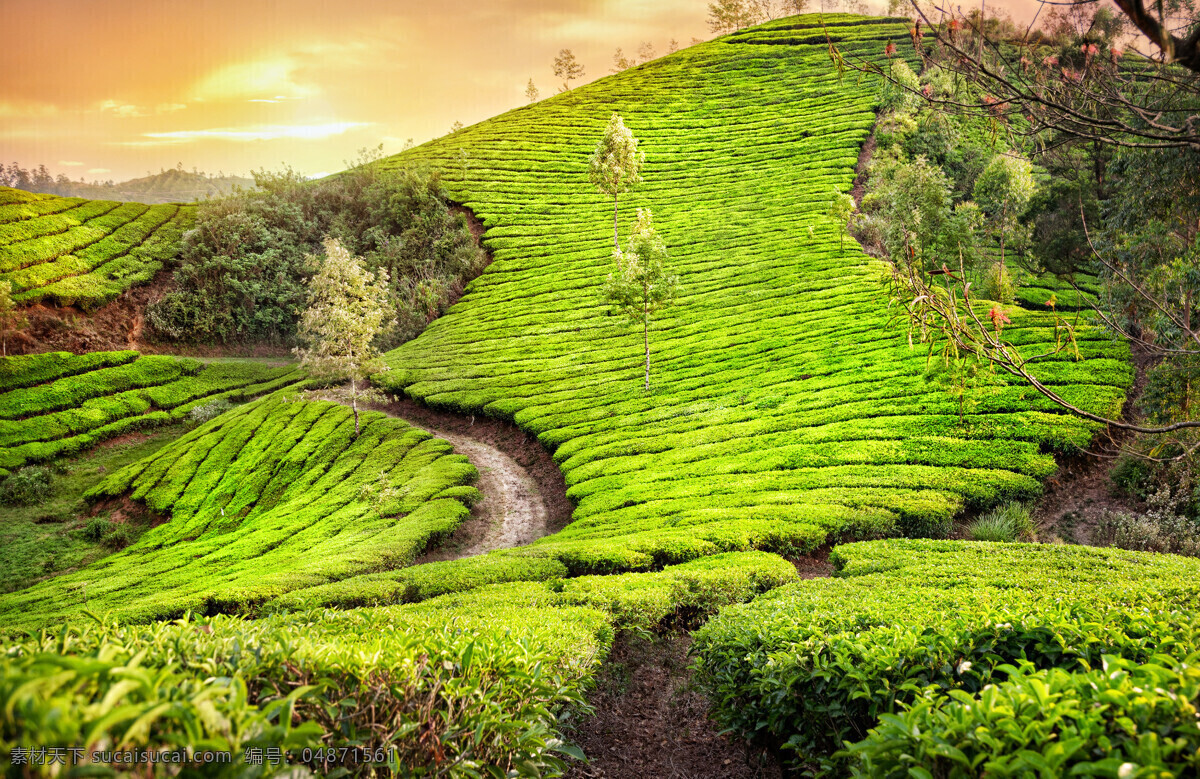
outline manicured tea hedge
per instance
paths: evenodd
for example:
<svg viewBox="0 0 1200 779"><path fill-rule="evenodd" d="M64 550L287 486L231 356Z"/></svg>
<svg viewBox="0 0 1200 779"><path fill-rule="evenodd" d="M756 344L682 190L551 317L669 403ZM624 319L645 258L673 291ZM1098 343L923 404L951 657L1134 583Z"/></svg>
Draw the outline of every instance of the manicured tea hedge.
<svg viewBox="0 0 1200 779"><path fill-rule="evenodd" d="M194 406L221 398L243 401L297 382L303 377L298 369L250 363L209 363L164 356L143 356L131 351L76 354L58 353L0 358L0 400L0 468L5 472L30 462L41 462L77 452L116 435L182 418Z"/></svg>
<svg viewBox="0 0 1200 779"><path fill-rule="evenodd" d="M879 56L890 39L909 57L906 22L844 15L795 17L702 44L459 131L380 164L426 164L439 168L451 194L471 207L487 226L484 241L496 258L454 308L413 341L388 354L384 386L440 409L512 419L554 451L576 505L573 524L530 549L579 573L645 569L734 549L805 551L831 541L892 535L939 536L959 511L1035 496L1055 467L1050 451L1088 442L1095 430L1024 387L998 377L975 390L962 410L940 380L930 380L926 351L912 348L891 316L881 282L885 267L851 246L840 252L837 231L826 215L830 197L850 187L859 150L874 120L875 82L839 76L829 62L826 28L848 56ZM587 158L613 110L621 114L646 151L645 183L621 199L621 231L627 235L635 207L651 207L681 281L676 305L664 311L651 329L652 393L641 389L641 335L608 311L600 292L611 263L612 201L597 194L587 178ZM1124 348L1084 321L1080 334L1081 363L1066 354L1041 366L1039 375L1065 397L1092 410L1118 413L1133 375ZM1050 311L1014 311L1006 335L1032 352L1052 342Z"/></svg>
<svg viewBox="0 0 1200 779"><path fill-rule="evenodd" d="M86 309L99 307L134 285L147 282L177 254L182 234L194 221L195 205L150 205L36 195L4 187L0 201L0 281L10 281L16 301L27 303L47 302L57 305L78 305Z"/></svg>
<svg viewBox="0 0 1200 779"><path fill-rule="evenodd" d="M583 578L552 585L504 585L437 599L418 605L341 612L314 610L250 620L226 616L144 626L84 623L11 644L0 660L0 757L10 759L13 748L71 748L105 737L127 748L226 748L242 761L247 747L356 747L395 749L389 772L409 776L548 776L564 767L563 756L576 751L561 742L557 724L565 707L578 712L594 671L605 657L616 630L630 627L657 628L673 621L697 619L722 605L742 601L797 577L792 565L770 554L752 553L714 557L650 574ZM238 764L229 773L255 775L253 766Z"/></svg>
<svg viewBox="0 0 1200 779"><path fill-rule="evenodd" d="M1027 740L1001 729L991 740L971 731L967 723L997 722L1013 715L1004 705L1041 684L1056 685L1068 701L1086 703L1088 680L1064 681L1049 670L1083 675L1106 664L1105 656L1121 657L1135 665L1166 662L1164 674L1191 678L1162 657L1183 659L1194 652L1200 626L1194 607L1200 591L1200 563L1188 558L1071 546L894 540L845 545L832 551L838 578L803 582L778 589L745 606L728 608L695 635L698 670L722 724L752 738L783 748L794 765L844 774L855 758L834 755L878 725L881 731L856 750L898 772L872 775L904 775L897 766L930 768L930 764L902 759L899 753L937 755L941 738L985 760L1027 747L1051 762L1060 747L1077 763L1100 759L1106 725L1083 724L1082 743L1038 739L1064 715L1046 708L1046 722L1018 720ZM1107 721L1142 704L1112 698L1113 712L1093 717ZM1194 716L1186 735L1192 761L1200 744ZM1159 702L1178 714L1170 692ZM967 705L982 694L982 711ZM1161 672L1143 668L1132 673L1152 676ZM959 762L947 752L945 767ZM950 771L946 776L978 776ZM1191 679L1180 690L1196 687Z"/></svg>
<svg viewBox="0 0 1200 779"><path fill-rule="evenodd" d="M451 444L375 411L363 414L361 435L355 439L352 411L335 403L290 400L279 393L231 410L179 438L149 458L110 475L85 497L93 502L127 495L170 519L145 533L135 545L84 569L0 598L0 625L41 624L55 616L77 616L82 608L110 610L127 618L146 620L175 616L188 609L216 612L239 610L288 591L350 576L409 564L421 551L449 536L468 513L469 496L458 487L472 483L478 474L464 456L452 454Z"/></svg>

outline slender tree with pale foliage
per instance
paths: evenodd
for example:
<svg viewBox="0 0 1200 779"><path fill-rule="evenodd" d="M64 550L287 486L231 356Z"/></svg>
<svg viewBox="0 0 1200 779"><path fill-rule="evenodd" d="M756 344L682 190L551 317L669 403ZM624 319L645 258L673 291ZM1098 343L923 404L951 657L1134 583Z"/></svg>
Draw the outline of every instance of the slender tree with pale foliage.
<svg viewBox="0 0 1200 779"><path fill-rule="evenodd" d="M528 81L525 91L525 95L527 102L531 103L536 102L539 98L540 92L534 83L533 79L531 77Z"/></svg>
<svg viewBox="0 0 1200 779"><path fill-rule="evenodd" d="M370 376L387 369L374 345L375 340L389 322L388 277L386 269L380 269L378 276L366 270L360 260L335 239L326 239L324 256L314 259L320 262L319 270L309 282L309 305L300 318L297 336L308 348L298 347L294 350L301 362L315 377L337 381L349 379L351 404L354 412L356 438L360 433L358 399L374 399L378 392L362 389L362 385Z"/></svg>
<svg viewBox="0 0 1200 779"><path fill-rule="evenodd" d="M678 287L678 278L666 268L667 252L665 244L653 227L651 210L638 208L636 222L626 250L615 249L613 253L615 268L608 276L603 289L604 297L614 308L628 317L631 322L643 324L645 359L645 391L650 389L650 350L648 334L650 320L658 310L673 303Z"/></svg>
<svg viewBox="0 0 1200 779"><path fill-rule="evenodd" d="M844 252L844 241L849 229L856 207L853 197L848 194L842 193L834 187L834 196L827 215L834 220L838 228L840 237L839 252Z"/></svg>
<svg viewBox="0 0 1200 779"><path fill-rule="evenodd" d="M645 153L638 150L638 141L617 113L613 113L603 136L596 146L589 163L589 179L598 191L612 197L614 201L614 248L619 250L618 217L618 198L620 193L629 191L632 187L642 181L640 171L645 162Z"/></svg>
<svg viewBox="0 0 1200 779"><path fill-rule="evenodd" d="M569 81L583 78L585 74L584 66L578 62L573 52L569 49L562 49L554 61L553 71L556 77L563 79L563 83L560 89L560 93L569 91Z"/></svg>

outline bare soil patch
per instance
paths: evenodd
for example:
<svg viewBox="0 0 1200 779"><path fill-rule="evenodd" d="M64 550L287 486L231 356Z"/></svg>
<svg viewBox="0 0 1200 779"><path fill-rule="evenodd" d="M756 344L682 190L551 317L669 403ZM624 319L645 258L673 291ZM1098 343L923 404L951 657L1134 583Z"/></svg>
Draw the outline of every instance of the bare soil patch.
<svg viewBox="0 0 1200 779"><path fill-rule="evenodd" d="M651 640L623 634L617 640L589 701L597 713L578 722L575 731L566 736L583 750L589 763L575 763L566 775L570 779L617 779L719 777L730 779L780 778L783 774L773 756L732 736L720 735L720 727L708 717L709 702L694 685L688 668L691 637L685 633L675 633Z"/></svg>
<svg viewBox="0 0 1200 779"><path fill-rule="evenodd" d="M825 545L817 549L811 555L785 558L795 566L801 579L809 579L829 577L833 575L834 567L829 558L832 546Z"/></svg>

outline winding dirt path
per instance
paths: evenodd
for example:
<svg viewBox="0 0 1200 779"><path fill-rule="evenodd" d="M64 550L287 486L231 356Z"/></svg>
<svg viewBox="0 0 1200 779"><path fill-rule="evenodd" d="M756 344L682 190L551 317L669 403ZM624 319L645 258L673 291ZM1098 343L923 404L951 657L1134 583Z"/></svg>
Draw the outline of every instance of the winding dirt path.
<svg viewBox="0 0 1200 779"><path fill-rule="evenodd" d="M464 416L436 411L406 399L384 404L360 404L360 408L374 410L402 420L452 444L456 453L465 455L481 474L476 485L483 497L447 542L419 557L413 564L455 559L527 544L560 529L570 521L571 507L562 475L549 453L539 442L511 424L485 417ZM317 397L348 405L348 401L340 395L319 393Z"/></svg>
<svg viewBox="0 0 1200 779"><path fill-rule="evenodd" d="M481 474L476 485L484 499L473 508L470 522L479 526L465 528L466 533L456 533L448 547L461 549L454 552L453 557L472 556L495 550L527 544L547 534L549 512L536 482L529 472L505 452L481 440L457 433L429 427L404 419L408 422L450 442L457 453L465 455Z"/></svg>

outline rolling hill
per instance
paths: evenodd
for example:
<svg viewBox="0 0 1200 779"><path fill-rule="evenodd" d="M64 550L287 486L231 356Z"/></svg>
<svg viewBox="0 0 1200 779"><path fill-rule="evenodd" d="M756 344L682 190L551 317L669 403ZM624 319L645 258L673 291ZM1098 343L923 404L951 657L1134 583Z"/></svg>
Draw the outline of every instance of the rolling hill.
<svg viewBox="0 0 1200 779"><path fill-rule="evenodd" d="M154 205L34 194L0 186L0 280L11 283L14 301L26 304L44 302L60 306L75 305L88 310L97 308L135 285L148 282L178 253L180 239L195 218L195 205L166 204Z"/></svg>
<svg viewBox="0 0 1200 779"><path fill-rule="evenodd" d="M418 549L449 532L471 502L471 468L439 441L377 414L354 440L345 408L271 395L228 412L103 481L91 498L138 500L170 517L117 556L0 599L4 628L31 630L0 663L0 724L28 744L42 732L134 733L131 743L247 744L259 741L400 748L388 770L425 775L541 775L562 768L558 714L575 708L618 634L696 627L725 607L699 638L697 658L723 722L786 752L799 770L834 770L829 752L924 695L978 692L983 683L1020 681L1010 669L1025 660L1084 685L1107 652L1141 669L1195 643L1195 563L1136 553L898 538L946 535L959 513L1038 495L1058 452L1089 442L1096 430L1020 386L986 373L959 399L949 393L938 361L912 345L887 311L884 264L840 242L827 208L834 194L847 191L875 116L876 85L839 76L828 60L827 32L846 52L882 57L885 42L908 38L906 21L831 14L794 17L716 39L464 129L380 163L437 167L449 192L482 219L494 261L447 314L385 358L391 368L376 383L435 408L511 420L554 452L575 507L571 525L530 545L460 560L408 566ZM599 293L611 265L612 204L588 184L587 158L613 112L621 114L646 153L645 183L620 201L623 236L637 207L651 207L682 284L677 300L652 325L652 391L641 390L641 337L609 312ZM1098 328L1082 327L1077 359L1048 359L1039 374L1064 397L1088 409L1118 414L1133 376L1126 350ZM1190 733L1195 744L1195 712L1153 689L1131 703ZM838 578L804 582L784 557L834 545ZM1046 345L1048 313L1014 311L1005 335L1033 350ZM139 664L164 684L117 684L126 664ZM1089 730L1078 749L1095 752L1110 736ZM112 623L177 617L179 621L136 628ZM61 620L57 637L34 630Z"/></svg>

